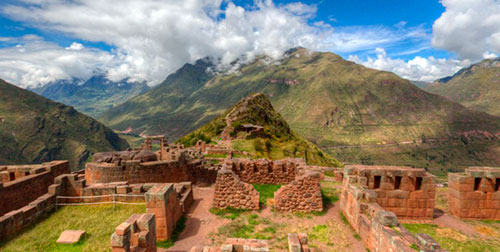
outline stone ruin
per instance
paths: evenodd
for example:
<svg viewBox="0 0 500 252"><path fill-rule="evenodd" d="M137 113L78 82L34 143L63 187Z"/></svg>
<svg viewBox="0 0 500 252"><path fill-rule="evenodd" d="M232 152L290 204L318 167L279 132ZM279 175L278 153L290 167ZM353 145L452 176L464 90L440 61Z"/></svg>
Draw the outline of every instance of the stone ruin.
<svg viewBox="0 0 500 252"><path fill-rule="evenodd" d="M111 244L112 252L156 252L156 235L155 216L152 214L134 214L129 219L117 226L111 237Z"/></svg>
<svg viewBox="0 0 500 252"><path fill-rule="evenodd" d="M222 169L218 171L217 179L215 185L215 193L213 207L222 209L229 208L255 210L259 210L259 194L251 184L274 184L279 185L284 184L274 195L274 202L275 210L283 212L300 212L323 211L323 206L320 183L320 173L315 171L308 170L303 160L299 159L287 159L274 161L259 159L260 160L244 159L226 159Z"/></svg>
<svg viewBox="0 0 500 252"><path fill-rule="evenodd" d="M225 167L218 172L215 187L213 206L215 208L223 209L228 208L240 209L259 210L259 194L252 185L247 183L241 182L237 175L236 175L230 170Z"/></svg>
<svg viewBox="0 0 500 252"><path fill-rule="evenodd" d="M214 247L210 247L206 246L205 247L197 246L193 247L189 252L248 252L269 252L269 246L267 240L250 239L234 238L228 238L223 245Z"/></svg>
<svg viewBox="0 0 500 252"><path fill-rule="evenodd" d="M464 219L483 219L500 220L500 168L482 167L470 167L463 173L448 173L448 184L449 188L448 192L449 208L450 213L457 217Z"/></svg>
<svg viewBox="0 0 500 252"><path fill-rule="evenodd" d="M433 219L435 200L435 176L428 173L423 169L418 169L409 167L352 165L345 168L345 176L357 176L358 183L364 187L375 192L377 204L383 208L394 213L398 218L413 219Z"/></svg>
<svg viewBox="0 0 500 252"><path fill-rule="evenodd" d="M396 212L407 218L432 218L427 209L433 209L434 201L433 191L434 177L423 170L404 167L357 166L347 166L345 172L340 200L340 207L344 215L352 227L359 235L365 246L371 251L416 251L412 246L418 246L419 250L430 251L442 251L439 245L429 235L421 234L414 236L399 223ZM423 201L431 201L428 205ZM411 210L413 206L417 211ZM405 209L405 211L397 209Z"/></svg>
<svg viewBox="0 0 500 252"><path fill-rule="evenodd" d="M175 183L189 181L198 184L212 184L215 182L217 171L220 167L205 161L197 156L200 153L191 149L186 149L182 146L170 146L159 152L154 153L144 149L137 151L131 151L104 153L96 153L94 156L94 162L86 163L85 174L85 178L89 184L100 183L108 183L120 181L127 181L130 183Z"/></svg>
<svg viewBox="0 0 500 252"><path fill-rule="evenodd" d="M274 195L274 210L281 212L311 212L315 211L320 212L323 210L323 204L321 192L320 177L320 173L313 171L307 170L302 174L297 176L295 180L288 184L283 186L276 191Z"/></svg>
<svg viewBox="0 0 500 252"><path fill-rule="evenodd" d="M288 235L288 239L289 251L292 252L312 252L317 250L308 247L308 238L307 234L303 233L295 234L296 233L291 233L289 234Z"/></svg>

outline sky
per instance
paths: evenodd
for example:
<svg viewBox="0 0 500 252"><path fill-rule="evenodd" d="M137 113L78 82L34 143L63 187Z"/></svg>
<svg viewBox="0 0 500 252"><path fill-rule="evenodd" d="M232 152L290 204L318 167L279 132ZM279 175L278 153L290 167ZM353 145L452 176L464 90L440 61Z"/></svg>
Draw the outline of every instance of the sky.
<svg viewBox="0 0 500 252"><path fill-rule="evenodd" d="M300 46L316 51L331 52L368 67L393 72L406 79L430 82L453 74L461 68L484 59L497 57L500 52L500 0L306 0L298 1L276 0L38 0L1 0L0 5L0 78L22 87L37 87L57 80L76 78L86 79L98 71L106 74L110 80L118 81L126 78L130 81L146 82L151 86L156 85L184 64L208 56L218 59L220 69L224 70L236 59L252 60L256 55L266 55L278 61L288 49Z"/></svg>

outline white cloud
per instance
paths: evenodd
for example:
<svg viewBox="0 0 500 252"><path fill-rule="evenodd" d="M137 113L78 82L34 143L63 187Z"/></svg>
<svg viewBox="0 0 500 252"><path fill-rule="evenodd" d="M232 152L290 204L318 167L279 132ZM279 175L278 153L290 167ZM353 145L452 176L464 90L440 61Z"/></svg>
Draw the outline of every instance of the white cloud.
<svg viewBox="0 0 500 252"><path fill-rule="evenodd" d="M78 50L82 50L84 47L81 43L73 42L70 47L66 47L66 49L80 51Z"/></svg>
<svg viewBox="0 0 500 252"><path fill-rule="evenodd" d="M358 56L349 55L349 60L362 64L368 67L380 70L389 71L393 72L405 79L429 82L431 82L437 79L455 74L457 71L471 63L469 60L464 60L442 59L431 57L426 58L418 56L411 60L405 61L401 59L394 59L387 56L386 51L382 48L376 48L376 58L369 57L365 60L361 60Z"/></svg>
<svg viewBox="0 0 500 252"><path fill-rule="evenodd" d="M433 26L433 35L432 43L435 47L451 51L457 53L461 58L465 58L473 60L479 60L483 58L483 55L489 56L500 53L500 0L442 0L441 3L446 7L446 11L435 22Z"/></svg>
<svg viewBox="0 0 500 252"><path fill-rule="evenodd" d="M253 7L246 9L229 2L226 8L221 7L223 0L114 0L76 0L72 1L50 0L24 0L24 4L4 6L2 12L13 19L25 22L42 29L49 29L62 32L72 37L95 42L104 42L116 48L111 53L117 65L104 63L108 68L108 76L112 81L130 77L132 81L147 81L152 85L157 84L183 64L205 56L220 57L223 64L228 64L242 55L250 59L260 53L278 59L288 48L302 46L315 50L327 49L321 41L331 34L331 27L322 23L308 24L309 19L315 15L316 6L294 3L277 6L270 0L256 0ZM35 81L41 70L46 76L43 80L70 74L66 72L42 70L33 65L18 65L17 68L28 67L23 74L32 76L22 78ZM79 52L89 52L83 45L74 44L69 47L73 55ZM41 67L54 67L61 70L60 66L55 66L47 59ZM111 57L109 54L93 51L101 54Z"/></svg>
<svg viewBox="0 0 500 252"><path fill-rule="evenodd" d="M19 44L14 47L0 49L0 77L12 83L17 84L23 87L33 87L45 84L49 82L73 77L86 79L90 77L96 68L106 69L116 66L116 57L106 52L97 50L84 48L77 43L73 43L71 47L67 48L63 48L55 44L39 40L23 40L23 43Z"/></svg>
<svg viewBox="0 0 500 252"><path fill-rule="evenodd" d="M406 22L402 22L392 27L380 26L359 26L341 27L334 32L327 41L332 50L342 53L350 53L360 51L373 50L373 48L380 47L394 46L412 40L412 44L417 44L427 42L430 36L422 26L412 27L406 27Z"/></svg>

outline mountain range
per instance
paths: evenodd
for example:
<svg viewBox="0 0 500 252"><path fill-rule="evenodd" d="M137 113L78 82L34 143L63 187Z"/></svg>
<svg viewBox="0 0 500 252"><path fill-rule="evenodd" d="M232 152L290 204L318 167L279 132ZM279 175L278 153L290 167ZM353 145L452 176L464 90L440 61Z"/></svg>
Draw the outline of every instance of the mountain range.
<svg viewBox="0 0 500 252"><path fill-rule="evenodd" d="M212 70L217 68L208 59L202 59L193 64L187 64L171 75L161 84L138 96L101 114L98 119L112 128L139 134L165 134L173 139L178 139L221 115L231 106L250 94L261 92L269 96L273 106L289 124L291 129L343 161L360 163L410 165L428 168L444 173L448 169L456 169L471 165L491 165L500 163L500 146L496 140L500 132L500 118L481 112L475 111L437 95L430 94L392 73L370 69L346 60L332 53L312 52L301 47L289 51L280 61L273 61L265 57L259 57L249 62L234 62L242 65L235 71L218 73Z"/></svg>
<svg viewBox="0 0 500 252"><path fill-rule="evenodd" d="M30 90L52 100L74 107L78 111L93 117L99 116L102 112L122 103L131 98L141 94L150 89L145 83L129 82L127 79L117 82L110 81L103 73L99 73L86 80L75 78L68 80L60 80Z"/></svg>
<svg viewBox="0 0 500 252"><path fill-rule="evenodd" d="M93 153L100 151L122 150L128 148L128 143L101 123L90 117L78 112L72 107L55 102L29 91L0 80L0 164L26 164L57 160L69 160L72 169L81 168Z"/></svg>
<svg viewBox="0 0 500 252"><path fill-rule="evenodd" d="M470 108L488 113L493 115L500 116L500 58L488 59L472 65L461 70L454 75L436 81L424 87L426 91L444 96L453 101L460 103L465 106Z"/></svg>

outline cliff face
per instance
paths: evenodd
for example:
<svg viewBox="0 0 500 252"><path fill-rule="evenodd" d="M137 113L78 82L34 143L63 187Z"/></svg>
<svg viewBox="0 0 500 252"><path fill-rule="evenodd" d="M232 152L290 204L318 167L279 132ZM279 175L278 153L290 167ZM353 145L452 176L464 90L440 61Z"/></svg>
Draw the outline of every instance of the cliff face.
<svg viewBox="0 0 500 252"><path fill-rule="evenodd" d="M80 113L73 108L50 100L23 89L17 87L0 79L0 118L0 164L13 164L36 163L60 159L69 160L72 168L81 167L86 160L95 152L117 150L128 148L128 143L108 128L94 119Z"/></svg>

